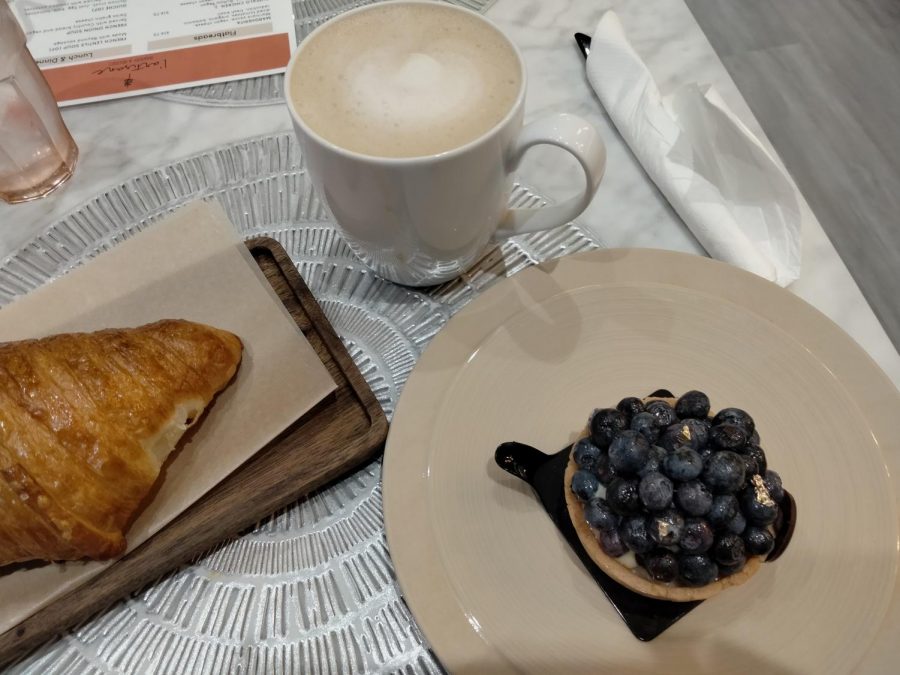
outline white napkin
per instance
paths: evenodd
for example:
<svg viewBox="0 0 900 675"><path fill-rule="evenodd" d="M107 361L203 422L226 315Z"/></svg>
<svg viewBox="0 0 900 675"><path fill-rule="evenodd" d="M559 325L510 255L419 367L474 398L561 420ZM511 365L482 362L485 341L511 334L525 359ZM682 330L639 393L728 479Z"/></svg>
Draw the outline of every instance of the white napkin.
<svg viewBox="0 0 900 675"><path fill-rule="evenodd" d="M617 128L647 172L709 255L785 286L798 278L800 270L801 215L796 188L777 162L728 107L714 89L693 83L681 86L664 99L645 64L631 46L614 11L604 13L593 35L587 65L587 77Z"/></svg>

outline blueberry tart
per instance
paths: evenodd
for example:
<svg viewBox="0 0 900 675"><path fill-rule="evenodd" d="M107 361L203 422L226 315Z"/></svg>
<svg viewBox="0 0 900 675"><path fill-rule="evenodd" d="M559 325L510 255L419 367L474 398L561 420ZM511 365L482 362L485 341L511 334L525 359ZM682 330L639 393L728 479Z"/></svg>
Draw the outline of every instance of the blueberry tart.
<svg viewBox="0 0 900 675"><path fill-rule="evenodd" d="M581 543L594 562L612 579L641 595L669 601L684 602L707 599L729 587L741 585L753 576L775 546L775 532L785 494L779 475L768 467L753 418L747 412L734 407L711 412L709 399L703 392L689 391L679 398L656 396L624 399L617 407L594 411L588 425L588 435L574 444L565 473L565 503Z"/></svg>

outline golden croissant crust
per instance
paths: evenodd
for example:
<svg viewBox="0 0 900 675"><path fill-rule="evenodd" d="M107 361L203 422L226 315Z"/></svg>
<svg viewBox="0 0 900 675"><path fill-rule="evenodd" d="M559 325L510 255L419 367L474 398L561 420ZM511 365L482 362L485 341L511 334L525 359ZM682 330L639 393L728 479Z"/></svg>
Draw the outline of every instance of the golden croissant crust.
<svg viewBox="0 0 900 675"><path fill-rule="evenodd" d="M0 565L37 559L44 560L106 559L122 554L126 547L124 532L153 486L164 461L186 429L194 423L218 391L227 385L241 361L242 343L232 333L184 320L166 320L132 329L113 329L90 333L55 335L44 339L0 344Z"/></svg>

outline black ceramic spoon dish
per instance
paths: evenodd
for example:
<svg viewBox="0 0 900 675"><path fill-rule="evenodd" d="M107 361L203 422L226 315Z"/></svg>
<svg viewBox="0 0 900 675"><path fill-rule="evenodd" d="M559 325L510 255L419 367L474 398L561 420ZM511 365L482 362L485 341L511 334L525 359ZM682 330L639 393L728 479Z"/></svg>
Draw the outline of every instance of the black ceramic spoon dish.
<svg viewBox="0 0 900 675"><path fill-rule="evenodd" d="M648 641L656 637L699 604L699 601L683 603L668 602L642 596L619 584L600 570L584 549L572 524L566 504L564 493L564 475L572 445L555 454L548 455L530 446L515 442L507 442L498 447L495 454L495 460L500 467L531 485L551 519L631 631L639 640Z"/></svg>
<svg viewBox="0 0 900 675"><path fill-rule="evenodd" d="M550 456L528 445L516 442L508 442L500 445L495 452L495 461L502 469L528 483L535 492L549 516L635 637L642 641L651 641L703 602L671 602L643 596L619 584L604 573L592 560L581 544L570 518L565 499L564 476L572 445ZM782 505L783 516L776 526L775 547L765 562L771 562L781 555L787 546L793 533L796 516L796 507L792 496L786 491ZM668 391L659 390L651 396L672 396Z"/></svg>
<svg viewBox="0 0 900 675"><path fill-rule="evenodd" d="M591 37L583 33L578 32L574 34L575 41L585 60L589 55L591 44Z"/></svg>

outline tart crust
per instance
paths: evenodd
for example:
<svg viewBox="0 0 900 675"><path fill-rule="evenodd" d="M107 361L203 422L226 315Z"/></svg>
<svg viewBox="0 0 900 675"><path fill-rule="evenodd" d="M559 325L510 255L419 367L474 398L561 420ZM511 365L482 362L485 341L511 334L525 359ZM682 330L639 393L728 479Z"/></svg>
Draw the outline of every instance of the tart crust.
<svg viewBox="0 0 900 675"><path fill-rule="evenodd" d="M593 532L585 520L583 506L568 487L574 473L578 468L570 452L564 479L564 491L568 512L581 544L597 566L617 582L635 592L645 596L667 601L684 602L704 600L716 595L725 589L743 584L757 572L763 561L763 556L749 556L742 571L700 587L690 587L654 581L638 573L637 569L629 568L604 552ZM674 406L676 398L648 397L642 401L664 400Z"/></svg>

